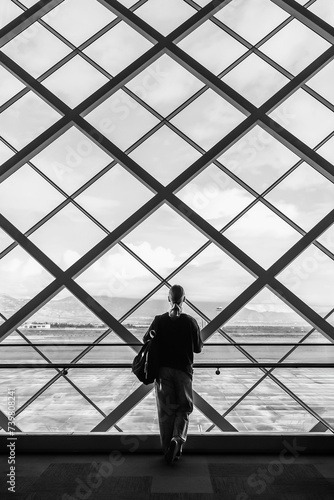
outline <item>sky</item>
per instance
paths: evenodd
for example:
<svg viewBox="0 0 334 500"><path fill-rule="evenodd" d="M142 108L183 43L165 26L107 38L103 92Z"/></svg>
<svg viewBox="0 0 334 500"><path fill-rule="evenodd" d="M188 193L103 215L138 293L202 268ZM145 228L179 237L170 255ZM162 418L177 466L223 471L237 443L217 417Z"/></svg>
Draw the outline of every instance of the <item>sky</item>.
<svg viewBox="0 0 334 500"><path fill-rule="evenodd" d="M153 197L154 193L73 125L58 138L0 185L0 212L24 233L62 203L62 209L28 237L64 270ZM177 196L218 230L226 228L223 234L265 269L300 239L302 235L256 198L292 167L296 166L292 173L263 197L306 232L334 208L333 184L257 125L218 158L222 168L212 163L178 192ZM212 90L203 88L203 83L165 53L115 93L86 115L85 119L165 186L245 119L245 115ZM151 42L95 0L66 0L42 19L71 43L71 48L40 24L35 23L3 47L2 51L72 108L76 106L153 46ZM247 44L256 44L289 16L269 0L233 0L214 16L227 27L225 32L209 19L178 43L179 47L258 107L289 81L287 75L296 75L328 48L329 43L295 19L258 48L266 57L247 52ZM165 278L208 241L206 237L165 203L124 238L123 243ZM61 115L0 65L0 107L20 92L22 96L12 106L0 108L0 163L4 162L60 119ZM171 280L182 283L193 301L231 301L253 281L254 277L212 243ZM142 297L159 283L158 279L117 244L76 279L93 296ZM322 314L334 301L334 262L312 245L277 278ZM334 130L334 113L304 90L300 88L271 113L271 117L314 149ZM0 259L0 293L19 298L30 298L52 281L53 277L21 248L17 247ZM149 0L135 12L165 36L197 11L182 0ZM334 61L308 81L309 87L334 105ZM116 23L101 38L81 48L84 56L77 54L53 72L45 74L92 35L112 22ZM334 3L318 0L309 9L334 25ZM0 3L1 28L23 11L9 0ZM316 150L329 161L334 162L333 138ZM332 227L318 239L330 251L334 252L334 231ZM0 253L13 241L0 228ZM251 188L249 192L225 173L225 167ZM106 173L78 194L79 188L104 169ZM178 114L173 112L197 92L199 96ZM151 112L132 98L136 94L155 111ZM259 304L275 307L270 299L259 295ZM229 223L251 204L255 205L230 226ZM156 132L141 143L136 143L154 128ZM58 192L43 176L47 177L62 190ZM122 0L123 5L129 7L134 3L130 0ZM190 144L178 135L177 130L189 138ZM240 39L233 38L227 29L234 30ZM22 1L28 8L36 1ZM170 127L160 120L169 117ZM209 1L197 1L202 8ZM232 64L246 54L240 64ZM65 198L74 194L73 203ZM89 212L100 226L87 216ZM268 63L274 61L276 69Z"/></svg>

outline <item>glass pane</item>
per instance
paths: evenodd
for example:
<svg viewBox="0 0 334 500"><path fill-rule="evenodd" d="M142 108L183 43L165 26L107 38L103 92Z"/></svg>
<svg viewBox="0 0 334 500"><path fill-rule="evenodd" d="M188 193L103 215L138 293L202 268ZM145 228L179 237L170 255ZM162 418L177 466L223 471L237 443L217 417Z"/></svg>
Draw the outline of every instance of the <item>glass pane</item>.
<svg viewBox="0 0 334 500"><path fill-rule="evenodd" d="M148 271L142 265L120 246L116 245L78 277L76 281L86 290L106 309L114 316L119 319L144 296L158 284L158 280Z"/></svg>
<svg viewBox="0 0 334 500"><path fill-rule="evenodd" d="M0 105L6 102L20 91L25 87L21 82L5 69L4 67L0 66L0 79L1 83L0 90Z"/></svg>
<svg viewBox="0 0 334 500"><path fill-rule="evenodd" d="M0 118L0 134L13 146L17 149L21 149L61 118L61 116L34 93L30 91L1 113ZM32 114L32 108L34 111Z"/></svg>
<svg viewBox="0 0 334 500"><path fill-rule="evenodd" d="M10 237L1 229L0 230L0 252L1 252L11 244L14 240Z"/></svg>
<svg viewBox="0 0 334 500"><path fill-rule="evenodd" d="M63 269L67 269L69 267L100 241L107 234L94 223L72 204L68 205L51 218L28 238L45 253L59 266Z"/></svg>
<svg viewBox="0 0 334 500"><path fill-rule="evenodd" d="M77 197L76 201L108 229L113 230L153 196L151 192L133 176L119 165L116 165Z"/></svg>
<svg viewBox="0 0 334 500"><path fill-rule="evenodd" d="M334 208L334 184L329 181L309 165L302 163L299 167L290 174L273 190L265 197L281 211L305 230L309 230Z"/></svg>
<svg viewBox="0 0 334 500"><path fill-rule="evenodd" d="M178 46L216 75L220 74L221 72L247 51L247 48L238 42L232 37L212 22L208 20L201 25L178 43Z"/></svg>
<svg viewBox="0 0 334 500"><path fill-rule="evenodd" d="M257 106L261 105L286 84L289 80L275 69L268 64L255 54L251 54L231 71L227 75L223 77L223 81L236 90L252 103Z"/></svg>
<svg viewBox="0 0 334 500"><path fill-rule="evenodd" d="M317 153L324 157L329 162L334 164L334 146L333 148L334 142L334 137L332 137L328 140L327 140L325 144L323 145L318 149L317 148Z"/></svg>
<svg viewBox="0 0 334 500"><path fill-rule="evenodd" d="M105 76L88 63L81 57L77 55L46 79L42 84L68 105L73 108L76 106L103 85L109 81Z"/></svg>
<svg viewBox="0 0 334 500"><path fill-rule="evenodd" d="M322 234L318 239L319 242L327 248L334 254L334 225L332 225L329 229Z"/></svg>
<svg viewBox="0 0 334 500"><path fill-rule="evenodd" d="M56 374L55 370L49 369L34 369L31 368L27 369L2 369L1 372L0 395L0 408L5 414L7 411L7 388L17 388L15 392L15 398L16 408L18 409L32 397L39 390ZM10 349L15 350L15 347ZM12 333L9 338L13 335Z"/></svg>
<svg viewBox="0 0 334 500"><path fill-rule="evenodd" d="M215 15L218 19L231 28L254 45L288 17L288 14L282 9L278 7L268 0L253 0L250 2L247 0L232 0L217 13Z"/></svg>
<svg viewBox="0 0 334 500"><path fill-rule="evenodd" d="M0 260L0 311L7 319L24 305L36 294L48 285L54 279L43 267L20 247L16 247Z"/></svg>
<svg viewBox="0 0 334 500"><path fill-rule="evenodd" d="M298 233L273 212L261 203L258 203L252 208L228 229L224 234L229 239L263 267L267 268L271 265L291 247L295 243L300 239L301 235Z"/></svg>
<svg viewBox="0 0 334 500"><path fill-rule="evenodd" d="M108 9L103 7L101 3L94 0L67 0L54 9L54 14L51 19L47 19L48 24L56 30L68 40L78 47L81 44L106 25L117 17Z"/></svg>
<svg viewBox="0 0 334 500"><path fill-rule="evenodd" d="M8 0L2 0L0 7L0 28L2 28L18 16L23 12L19 7Z"/></svg>
<svg viewBox="0 0 334 500"><path fill-rule="evenodd" d="M334 295L334 261L313 245L311 245L288 266L277 277L282 283L307 304L316 310L320 315L324 316L333 307Z"/></svg>
<svg viewBox="0 0 334 500"><path fill-rule="evenodd" d="M309 146L314 147L325 137L333 131L334 125L334 113L300 88L290 97L285 101L269 115L272 118L289 131L295 135Z"/></svg>
<svg viewBox="0 0 334 500"><path fill-rule="evenodd" d="M168 275L208 240L190 224L173 210L166 205L164 205L157 210L123 239L124 243L155 270L164 277Z"/></svg>
<svg viewBox="0 0 334 500"><path fill-rule="evenodd" d="M103 168L109 164L113 159L109 156L85 135L80 132L76 127L72 127L54 141L33 158L32 162L36 166L67 193L71 194L79 188Z"/></svg>
<svg viewBox="0 0 334 500"><path fill-rule="evenodd" d="M191 16L197 12L185 2L178 0L149 0L136 10L136 14L145 21L166 36L169 33Z"/></svg>
<svg viewBox="0 0 334 500"><path fill-rule="evenodd" d="M58 205L64 201L64 197L31 168L26 164L0 184L0 211L15 225L23 232L27 230Z"/></svg>
<svg viewBox="0 0 334 500"><path fill-rule="evenodd" d="M71 49L45 28L40 23L36 22L5 45L1 50L29 73L36 78L44 73L71 52Z"/></svg>
<svg viewBox="0 0 334 500"><path fill-rule="evenodd" d="M200 153L180 137L168 127L164 125L128 155L144 168L154 177L165 186L180 174L196 160L200 157Z"/></svg>
<svg viewBox="0 0 334 500"><path fill-rule="evenodd" d="M188 299L211 319L221 311L217 308L225 307L253 282L254 278L238 264L214 244L211 244L207 249L202 252L193 260L170 281L171 284L177 283L182 285L185 289L186 295Z"/></svg>
<svg viewBox="0 0 334 500"><path fill-rule="evenodd" d="M185 101L198 90L203 87L203 83L168 56L165 54L143 71L127 84L127 87L157 111L164 116L168 115Z"/></svg>
<svg viewBox="0 0 334 500"><path fill-rule="evenodd" d="M177 193L178 197L217 229L220 230L248 205L254 200L254 197L250 194L216 166L210 165L182 189Z"/></svg>
<svg viewBox="0 0 334 500"><path fill-rule="evenodd" d="M228 322L224 324L223 328L237 343L265 343L269 345L265 346L243 346L243 348L259 362L269 361L270 362L277 362L290 351L294 347L286 346L272 346L273 343L299 343L311 329L311 326L300 316L280 299L266 288L264 288L250 301L231 318Z"/></svg>
<svg viewBox="0 0 334 500"><path fill-rule="evenodd" d="M290 23L283 28L263 45L261 47L261 51L263 52L283 67L288 70L294 75L298 74L323 52L330 47L330 44L317 34L295 19L293 19Z"/></svg>
<svg viewBox="0 0 334 500"><path fill-rule="evenodd" d="M152 43L145 38L132 28L125 22L121 21L85 49L84 52L112 75L116 75L136 59L152 47Z"/></svg>
<svg viewBox="0 0 334 500"><path fill-rule="evenodd" d="M119 90L106 100L94 110L86 116L86 120L99 130L100 132L122 149L125 150L156 125L159 121L154 115L150 113L141 105L122 90Z"/></svg>
<svg viewBox="0 0 334 500"><path fill-rule="evenodd" d="M334 6L330 1L330 3L325 0L318 0L312 4L309 8L309 10L326 21L326 23L330 24L334 27Z"/></svg>
<svg viewBox="0 0 334 500"><path fill-rule="evenodd" d="M23 432L89 432L102 419L102 415L73 388L65 379L61 378L55 382L21 413L16 418L16 422Z"/></svg>
<svg viewBox="0 0 334 500"><path fill-rule="evenodd" d="M138 380L129 369L76 369L69 372L69 378L103 411L108 414L120 404L134 391L141 385ZM114 348L114 356L110 358L107 362L111 363L117 361L117 353L120 348ZM132 351L132 357L134 357L134 351ZM108 355L111 353L108 350ZM106 391L106 386L109 389Z"/></svg>
<svg viewBox="0 0 334 500"><path fill-rule="evenodd" d="M0 164L5 163L9 158L13 156L14 152L9 148L0 140Z"/></svg>
<svg viewBox="0 0 334 500"><path fill-rule="evenodd" d="M116 424L126 433L132 433L136 428L136 432L144 434L149 433L155 433L159 434L159 426L158 421L156 400L154 391L152 391L143 399L122 418ZM113 431L112 427L109 431Z"/></svg>
<svg viewBox="0 0 334 500"><path fill-rule="evenodd" d="M332 396L333 392L333 374L332 370L328 369L317 370L316 369L298 369L290 370L280 369L277 374L277 378L281 381L300 398L323 418L332 426L334 425L333 406L333 400Z"/></svg>
<svg viewBox="0 0 334 500"><path fill-rule="evenodd" d="M207 150L226 135L234 128L244 120L244 115L233 106L219 96L213 91L209 89L202 94L175 117L170 121L177 127L203 148Z"/></svg>
<svg viewBox="0 0 334 500"><path fill-rule="evenodd" d="M256 126L247 133L218 158L220 162L245 182L260 194L289 169L299 158L263 129L258 126Z"/></svg>
<svg viewBox="0 0 334 500"><path fill-rule="evenodd" d="M263 374L258 368L251 369L243 368L242 370L238 369L228 368L221 369L221 374L217 376L214 368L208 369L202 369L200 368L195 371L193 386L194 390L198 392L213 408L221 414L225 413L236 401L260 379ZM229 415L226 420L230 421Z"/></svg>
<svg viewBox="0 0 334 500"><path fill-rule="evenodd" d="M20 4L21 3L25 6L29 8L30 7L31 7L35 4L36 4L38 0L20 0Z"/></svg>
<svg viewBox="0 0 334 500"><path fill-rule="evenodd" d="M334 104L334 92L332 83L334 79L334 62L331 61L320 71L313 77L307 81L307 85L316 91L321 95Z"/></svg>
<svg viewBox="0 0 334 500"><path fill-rule="evenodd" d="M308 432L318 421L276 384L272 380L265 379L242 401L227 415L227 420L233 424L239 432Z"/></svg>

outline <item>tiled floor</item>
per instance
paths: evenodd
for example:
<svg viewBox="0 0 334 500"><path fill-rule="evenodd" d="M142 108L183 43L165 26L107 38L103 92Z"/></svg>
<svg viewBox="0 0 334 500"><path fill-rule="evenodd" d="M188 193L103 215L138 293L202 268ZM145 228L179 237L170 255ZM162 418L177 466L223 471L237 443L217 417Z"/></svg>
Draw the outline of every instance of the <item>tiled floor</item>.
<svg viewBox="0 0 334 500"><path fill-rule="evenodd" d="M181 460L171 465L167 465L160 454L122 454L118 451L110 454L34 455L17 455L16 470L16 494L8 492L6 483L8 470L7 458L1 454L1 467L0 498L20 500L126 500L165 500L169 499L182 500L308 500L334 500L334 456L305 456L251 455L185 454Z"/></svg>

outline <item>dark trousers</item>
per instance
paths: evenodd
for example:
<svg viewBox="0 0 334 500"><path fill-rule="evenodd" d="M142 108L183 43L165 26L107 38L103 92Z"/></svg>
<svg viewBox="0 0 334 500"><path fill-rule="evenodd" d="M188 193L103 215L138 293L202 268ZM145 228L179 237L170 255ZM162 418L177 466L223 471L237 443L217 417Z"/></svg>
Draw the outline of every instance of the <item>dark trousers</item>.
<svg viewBox="0 0 334 500"><path fill-rule="evenodd" d="M179 369L167 367L161 367L159 371L159 378L155 382L155 388L159 423L161 443L162 448L165 454L172 438L176 438L181 445L186 441L189 421L189 416L193 409L192 377L188 374Z"/></svg>

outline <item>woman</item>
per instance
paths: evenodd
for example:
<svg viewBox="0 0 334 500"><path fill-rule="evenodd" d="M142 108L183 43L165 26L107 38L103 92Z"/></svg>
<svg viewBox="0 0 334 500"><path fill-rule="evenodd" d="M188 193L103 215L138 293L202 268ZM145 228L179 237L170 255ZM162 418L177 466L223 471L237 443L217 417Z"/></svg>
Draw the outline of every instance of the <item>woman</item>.
<svg viewBox="0 0 334 500"><path fill-rule="evenodd" d="M180 285L173 285L169 291L168 300L171 305L170 311L155 317L149 329L143 338L144 342L156 334L156 339L160 366L159 376L155 382L155 386L159 423L161 442L166 461L170 463L181 456L182 446L186 440L190 414L193 410L192 380L193 376L193 353L200 353L204 344L201 339L199 326L194 318L182 312L182 307L185 300L185 291Z"/></svg>

